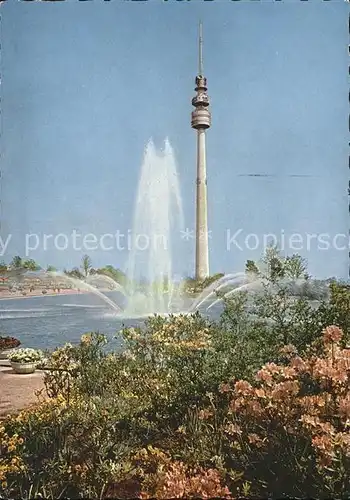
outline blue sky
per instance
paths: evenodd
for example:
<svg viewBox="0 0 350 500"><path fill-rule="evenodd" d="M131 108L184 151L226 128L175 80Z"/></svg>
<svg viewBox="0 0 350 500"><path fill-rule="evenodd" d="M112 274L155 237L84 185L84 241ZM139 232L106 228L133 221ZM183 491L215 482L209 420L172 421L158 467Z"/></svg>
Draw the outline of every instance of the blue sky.
<svg viewBox="0 0 350 500"><path fill-rule="evenodd" d="M68 234L75 230L82 234L126 233L132 226L133 206L144 147L151 136L159 147L167 136L175 151L181 185L186 225L190 230L194 225L196 133L190 128L191 102L197 65L197 25L200 18L204 26L204 67L211 99L212 126L207 135L208 192L211 272L237 272L243 270L246 259L260 258L264 234L286 235L286 253L294 253L288 247L288 238L295 232L303 237L301 254L307 258L312 275L348 277L348 240L338 238L337 245L345 248L322 250L315 240L307 245L306 234L327 234L330 240L337 234L348 234L349 224L347 189L348 179L348 5L344 2L207 2L196 0L185 2L152 0L137 2L113 0L109 2L67 0L63 2L7 2L1 6L2 181L1 238L12 235L4 257L6 261L16 254L25 254L25 233ZM43 249L41 245L29 255L43 265L52 264L61 268L78 265L84 251ZM127 251L99 251L89 251L95 266L110 264L123 268L127 259ZM184 275L194 274L194 243L183 241L183 252L175 260L175 272ZM276 176L264 178L240 176L247 173L268 173ZM291 173L311 175L304 178L287 176ZM238 247L230 239L238 231Z"/></svg>

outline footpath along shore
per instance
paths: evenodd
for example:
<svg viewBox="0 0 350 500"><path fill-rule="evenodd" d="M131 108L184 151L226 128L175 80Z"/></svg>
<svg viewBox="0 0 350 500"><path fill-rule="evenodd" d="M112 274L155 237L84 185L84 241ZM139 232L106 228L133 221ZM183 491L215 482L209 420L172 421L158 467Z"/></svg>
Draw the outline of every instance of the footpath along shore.
<svg viewBox="0 0 350 500"><path fill-rule="evenodd" d="M43 371L37 370L32 374L16 374L12 369L8 360L0 360L0 420L10 414L15 413L29 406L37 401L36 391L44 389L43 378ZM42 294L37 291L30 292L26 295L9 293L10 292L0 291L0 301L41 297L67 295L79 295L93 293L89 290L76 290L68 289L57 292ZM107 290L98 289L102 293L111 290ZM0 312L0 320L1 318L1 310Z"/></svg>
<svg viewBox="0 0 350 500"><path fill-rule="evenodd" d="M36 391L44 389L43 376L43 372L38 370L31 374L16 374L11 367L9 361L5 360L0 360L0 420L5 418L7 415L16 413L29 406L37 401Z"/></svg>

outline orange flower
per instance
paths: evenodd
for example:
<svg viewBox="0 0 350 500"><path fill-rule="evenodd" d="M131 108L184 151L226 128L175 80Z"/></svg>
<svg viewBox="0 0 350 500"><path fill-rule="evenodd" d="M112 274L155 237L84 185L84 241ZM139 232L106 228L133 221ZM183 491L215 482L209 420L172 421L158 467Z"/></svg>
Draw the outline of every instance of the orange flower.
<svg viewBox="0 0 350 500"><path fill-rule="evenodd" d="M265 390L263 389L256 389L255 391L255 395L260 398L265 398L266 396Z"/></svg>
<svg viewBox="0 0 350 500"><path fill-rule="evenodd" d="M206 420L212 416L214 414L209 410L207 409L203 410L202 408L199 412L198 417L201 420Z"/></svg>
<svg viewBox="0 0 350 500"><path fill-rule="evenodd" d="M231 390L231 388L229 384L222 384L219 389L221 393L230 392Z"/></svg>
<svg viewBox="0 0 350 500"><path fill-rule="evenodd" d="M297 375L296 370L292 367L284 367L281 372L281 374L284 378L289 379L293 378Z"/></svg>
<svg viewBox="0 0 350 500"><path fill-rule="evenodd" d="M278 400L284 400L292 395L296 396L298 394L299 390L299 385L297 381L288 381L277 384L276 385L271 394L272 398Z"/></svg>
<svg viewBox="0 0 350 500"><path fill-rule="evenodd" d="M299 372L301 372L306 371L308 367L304 360L303 360L298 356L291 360L290 365L294 368Z"/></svg>
<svg viewBox="0 0 350 500"><path fill-rule="evenodd" d="M335 382L346 382L348 377L346 371L340 367L334 367L332 359L319 359L315 362L314 369L314 375L321 379L329 379Z"/></svg>
<svg viewBox="0 0 350 500"><path fill-rule="evenodd" d="M247 410L256 416L261 414L263 410L261 404L257 401L253 399L250 399L247 403Z"/></svg>
<svg viewBox="0 0 350 500"><path fill-rule="evenodd" d="M241 429L237 424L233 423L231 423L226 427L225 432L230 435L240 435L242 434L242 430Z"/></svg>
<svg viewBox="0 0 350 500"><path fill-rule="evenodd" d="M237 393L240 393L244 395L248 395L252 393L253 388L252 387L248 382L243 380L240 380L236 382L234 388Z"/></svg>
<svg viewBox="0 0 350 500"><path fill-rule="evenodd" d="M323 340L325 344L327 344L333 342L338 342L342 339L343 334L342 330L338 327L334 325L332 325L325 328L322 333L323 333Z"/></svg>
<svg viewBox="0 0 350 500"><path fill-rule="evenodd" d="M272 382L272 376L269 372L264 369L262 369L257 372L256 377L259 380L268 384Z"/></svg>
<svg viewBox="0 0 350 500"><path fill-rule="evenodd" d="M341 432L339 433L337 433L334 439L335 444L336 444L344 449L345 449L346 454L349 454L350 457L350 437L349 433Z"/></svg>
<svg viewBox="0 0 350 500"><path fill-rule="evenodd" d="M272 362L270 363L265 364L263 368L273 375L276 374L278 374L280 371L280 367L274 363Z"/></svg>
<svg viewBox="0 0 350 500"><path fill-rule="evenodd" d="M254 433L249 433L248 436L249 443L257 446L260 447L263 445L263 441L258 435Z"/></svg>
<svg viewBox="0 0 350 500"><path fill-rule="evenodd" d="M293 356L297 354L297 350L295 346L291 344L289 344L284 346L280 349L280 353L288 357L291 356Z"/></svg>
<svg viewBox="0 0 350 500"><path fill-rule="evenodd" d="M323 435L319 436L314 436L312 439L312 444L317 450L327 454L331 455L333 451L333 445L331 436Z"/></svg>
<svg viewBox="0 0 350 500"><path fill-rule="evenodd" d="M305 414L301 416L300 421L308 428L316 428L319 426L320 420L317 416L314 416Z"/></svg>
<svg viewBox="0 0 350 500"><path fill-rule="evenodd" d="M350 394L347 394L345 397L339 400L339 412L341 416L342 416L346 419L350 419Z"/></svg>

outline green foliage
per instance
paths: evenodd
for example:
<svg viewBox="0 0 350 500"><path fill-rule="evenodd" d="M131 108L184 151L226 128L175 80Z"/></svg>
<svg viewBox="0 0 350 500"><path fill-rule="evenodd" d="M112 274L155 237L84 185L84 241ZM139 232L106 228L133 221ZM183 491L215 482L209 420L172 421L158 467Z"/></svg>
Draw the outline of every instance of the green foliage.
<svg viewBox="0 0 350 500"><path fill-rule="evenodd" d="M284 261L284 265L285 275L286 276L292 279L302 279L302 278L306 279L310 278L307 272L307 261L298 255L296 254L291 256L287 256Z"/></svg>
<svg viewBox="0 0 350 500"><path fill-rule="evenodd" d="M323 301L318 309L317 314L319 319L320 325L325 326L332 324L338 325L344 331L344 344L350 344L350 286L347 284L343 284L335 282L331 282L329 286L330 292L330 296L329 301Z"/></svg>
<svg viewBox="0 0 350 500"><path fill-rule="evenodd" d="M187 278L183 280L182 284L183 290L184 288L185 293L190 294L196 291L197 283L196 279L192 277L187 277Z"/></svg>
<svg viewBox="0 0 350 500"><path fill-rule="evenodd" d="M247 260L245 267L245 272L253 276L258 276L259 274L259 270L257 266L253 260Z"/></svg>
<svg viewBox="0 0 350 500"><path fill-rule="evenodd" d="M10 264L10 267L14 269L25 269L29 271L37 271L41 269L41 267L37 264L35 260L31 259L24 259L19 256L14 256Z"/></svg>
<svg viewBox="0 0 350 500"><path fill-rule="evenodd" d="M22 268L23 266L23 262L21 257L19 256L14 256L10 264L11 268L18 269Z"/></svg>
<svg viewBox="0 0 350 500"><path fill-rule="evenodd" d="M2 262L1 260L0 265L0 274L2 273L6 273L6 272L8 268L8 267L3 260Z"/></svg>
<svg viewBox="0 0 350 500"><path fill-rule="evenodd" d="M201 292L207 287L224 276L224 274L222 273L217 273L213 275L208 277L203 280L198 280L195 278L189 277L184 280L183 285L184 290L188 293L196 293L196 294Z"/></svg>
<svg viewBox="0 0 350 500"><path fill-rule="evenodd" d="M100 268L96 270L96 274L106 275L114 280L118 283L124 286L127 284L127 278L124 272L117 268L115 268L111 265L107 265L102 268Z"/></svg>
<svg viewBox="0 0 350 500"><path fill-rule="evenodd" d="M268 246L266 249L260 263L256 263L251 260L247 260L245 268L247 274L254 276L260 276L268 280L277 281L282 278L288 278L293 280L304 279L308 279L309 277L307 270L307 261L299 255L295 254L291 256L283 257L276 246Z"/></svg>
<svg viewBox="0 0 350 500"><path fill-rule="evenodd" d="M80 280L84 278L84 276L80 270L76 267L75 266L72 270L68 271L69 270L64 270L64 274L65 274L70 277L78 279L80 279Z"/></svg>
<svg viewBox="0 0 350 500"><path fill-rule="evenodd" d="M87 254L82 257L82 261L81 266L84 276L86 277L89 275L90 271L92 268L92 263L90 258Z"/></svg>
<svg viewBox="0 0 350 500"><path fill-rule="evenodd" d="M224 273L217 273L213 275L206 278L202 281L200 283L201 288L204 289L219 279L223 277L224 277Z"/></svg>
<svg viewBox="0 0 350 500"><path fill-rule="evenodd" d="M28 259L24 261L23 262L23 268L24 268L30 271L37 271L41 269L41 267L32 259Z"/></svg>

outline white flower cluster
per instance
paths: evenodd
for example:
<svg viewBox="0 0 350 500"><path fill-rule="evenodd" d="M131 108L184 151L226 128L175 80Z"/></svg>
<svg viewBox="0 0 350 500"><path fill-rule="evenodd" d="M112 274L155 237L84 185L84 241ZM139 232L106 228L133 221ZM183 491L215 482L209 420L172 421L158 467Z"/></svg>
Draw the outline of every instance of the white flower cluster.
<svg viewBox="0 0 350 500"><path fill-rule="evenodd" d="M27 363L40 362L43 358L44 357L42 351L33 349L31 348L20 348L8 355L8 359L13 362L20 363Z"/></svg>

